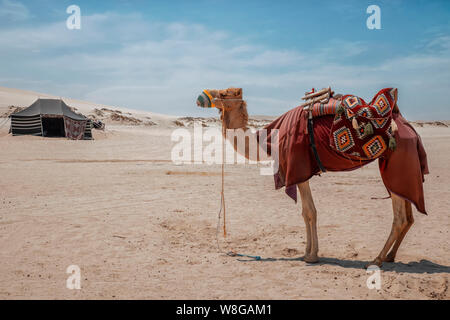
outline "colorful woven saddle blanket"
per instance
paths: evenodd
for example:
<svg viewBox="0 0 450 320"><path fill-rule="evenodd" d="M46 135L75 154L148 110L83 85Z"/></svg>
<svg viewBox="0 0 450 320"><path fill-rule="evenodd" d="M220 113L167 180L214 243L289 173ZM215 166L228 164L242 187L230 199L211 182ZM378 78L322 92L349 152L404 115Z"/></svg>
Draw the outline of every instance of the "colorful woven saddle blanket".
<svg viewBox="0 0 450 320"><path fill-rule="evenodd" d="M327 103L317 103L313 105L311 109L312 115L314 118L329 115L335 115L339 106L341 102L340 99L335 99L331 97L328 101Z"/></svg>
<svg viewBox="0 0 450 320"><path fill-rule="evenodd" d="M361 98L351 95L344 96L340 105L337 109L331 131L330 142L331 147L340 153L354 160L372 160L381 157L389 148L394 150L396 146L396 142L394 136L396 130L396 126L392 119L392 114L396 101L396 96L392 88L386 88L377 93L370 103L368 104Z"/></svg>

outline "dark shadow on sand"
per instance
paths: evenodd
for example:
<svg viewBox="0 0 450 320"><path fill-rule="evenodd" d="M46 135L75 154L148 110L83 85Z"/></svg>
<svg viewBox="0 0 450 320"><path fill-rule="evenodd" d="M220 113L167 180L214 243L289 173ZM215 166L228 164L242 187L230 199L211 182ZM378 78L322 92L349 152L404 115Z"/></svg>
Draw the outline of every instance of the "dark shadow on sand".
<svg viewBox="0 0 450 320"><path fill-rule="evenodd" d="M384 263L380 270L387 271L391 271L399 273L411 273L422 274L427 273L431 274L438 273L450 273L450 266L440 265L427 260L422 260L419 262L410 262L406 264L401 262L388 263ZM345 268L358 269L364 269L368 262L369 261L349 260L325 257L320 257L320 262L313 264L308 264L308 266L334 265ZM303 257L298 257L296 258L262 258L258 260L250 258L246 259L237 259L241 262L264 262L287 261L303 261Z"/></svg>

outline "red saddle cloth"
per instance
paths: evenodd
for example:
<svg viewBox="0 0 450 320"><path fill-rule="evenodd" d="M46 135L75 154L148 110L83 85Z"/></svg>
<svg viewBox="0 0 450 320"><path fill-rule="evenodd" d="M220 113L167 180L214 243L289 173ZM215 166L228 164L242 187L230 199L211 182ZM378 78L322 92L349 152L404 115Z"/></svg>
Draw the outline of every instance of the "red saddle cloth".
<svg viewBox="0 0 450 320"><path fill-rule="evenodd" d="M349 95L344 96L341 103L342 112L336 115L332 126L330 138L330 145L337 151L353 159L362 160L372 160L378 158L385 153L389 145L389 141L392 136L391 124L392 118L392 112L396 103L395 97L391 92L392 88L386 88L377 93L369 105L361 98L355 96ZM366 126L370 126L372 130L368 131ZM354 126L354 121L357 125L356 129Z"/></svg>
<svg viewBox="0 0 450 320"><path fill-rule="evenodd" d="M420 212L426 214L423 188L424 174L428 174L427 156L420 137L411 125L398 113L393 113L392 116L398 127L395 137L397 142L397 148L393 153L389 148L379 159L380 172L383 181L388 191L396 194L413 203ZM279 189L286 185L286 194L296 201L297 197L296 185L308 180L313 176L318 174L320 170L311 148L309 135L307 131L308 112L304 111L300 106L285 113L266 127L267 134L265 138L268 148L268 153L271 154L271 136L274 130L278 130L279 144L279 170L275 175L275 187ZM375 160L356 160L336 151L330 144L331 129L335 120L333 116L328 115L314 119L314 131L318 154L327 171L347 171L357 169Z"/></svg>

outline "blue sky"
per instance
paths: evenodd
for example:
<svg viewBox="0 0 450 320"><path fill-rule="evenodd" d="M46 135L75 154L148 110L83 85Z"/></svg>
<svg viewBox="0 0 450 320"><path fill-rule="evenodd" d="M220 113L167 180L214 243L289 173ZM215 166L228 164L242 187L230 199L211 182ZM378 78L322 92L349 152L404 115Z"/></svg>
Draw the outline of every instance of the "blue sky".
<svg viewBox="0 0 450 320"><path fill-rule="evenodd" d="M373 95L383 87L399 87L399 105L404 115L411 120L424 119L450 119L450 105L447 97L450 85L450 1L417 1L413 0L369 1L253 1L247 0L173 1L117 1L44 0L36 1L0 0L0 86L19 88L112 105L178 115L213 115L212 111L201 110L195 107L196 95L205 88L243 87L250 113L278 115L297 105L304 92L312 87L332 86L336 91L360 96L370 101ZM66 8L73 4L79 5L82 15L82 30L68 30L65 25L67 17ZM374 4L381 8L381 30L368 30L366 7Z"/></svg>

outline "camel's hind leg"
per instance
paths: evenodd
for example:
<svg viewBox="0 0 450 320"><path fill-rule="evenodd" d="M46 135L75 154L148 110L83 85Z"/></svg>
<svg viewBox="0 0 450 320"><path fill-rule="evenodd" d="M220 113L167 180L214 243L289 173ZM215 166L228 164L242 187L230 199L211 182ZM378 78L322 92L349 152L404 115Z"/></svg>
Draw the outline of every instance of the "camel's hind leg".
<svg viewBox="0 0 450 320"><path fill-rule="evenodd" d="M400 244L413 222L412 217L412 211L410 203L396 195L392 194L392 198L394 218L392 227L391 232L385 245L376 259L371 263L381 267L383 262L393 260ZM390 254L388 255L389 249L394 245Z"/></svg>
<svg viewBox="0 0 450 320"><path fill-rule="evenodd" d="M396 195L392 195L393 202L395 201L399 202L398 207L403 208L401 209L406 215L406 224L402 225L403 229L402 229L391 250L384 261L389 262L394 262L398 249L406 234L414 222L412 211L412 206L410 202L402 199Z"/></svg>
<svg viewBox="0 0 450 320"><path fill-rule="evenodd" d="M309 184L309 180L303 183L297 185L301 196L302 204L302 214L305 222L307 235L307 241L305 254L304 261L310 263L315 263L319 261L318 254L319 247L318 247L317 224L317 213L312 196Z"/></svg>

